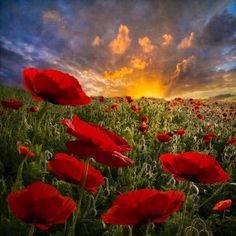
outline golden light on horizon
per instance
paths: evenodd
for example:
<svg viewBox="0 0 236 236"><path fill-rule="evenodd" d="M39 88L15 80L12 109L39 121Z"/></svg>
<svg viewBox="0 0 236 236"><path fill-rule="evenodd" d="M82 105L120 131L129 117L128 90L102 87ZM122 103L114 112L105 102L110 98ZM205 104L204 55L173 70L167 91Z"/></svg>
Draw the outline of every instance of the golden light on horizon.
<svg viewBox="0 0 236 236"><path fill-rule="evenodd" d="M132 86L129 86L127 89L127 95L132 96L130 97L135 98L137 99L143 97L150 97L161 98L165 98L167 91L167 87L162 84L160 80L157 79L155 80L144 79L140 81Z"/></svg>

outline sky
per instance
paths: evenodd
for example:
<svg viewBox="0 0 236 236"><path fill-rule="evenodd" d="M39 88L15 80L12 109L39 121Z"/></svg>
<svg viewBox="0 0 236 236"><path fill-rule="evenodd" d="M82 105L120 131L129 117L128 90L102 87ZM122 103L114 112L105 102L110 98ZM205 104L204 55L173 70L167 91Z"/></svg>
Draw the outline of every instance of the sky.
<svg viewBox="0 0 236 236"><path fill-rule="evenodd" d="M179 96L184 97L210 97L222 94L236 94L236 1L228 0L91 0L59 0L55 1L21 0L0 1L0 85L22 87L22 78L21 73L24 68L33 67L40 69L50 68L60 70L75 76L79 81L86 93L91 96L130 96L137 98L141 96L167 98Z"/></svg>

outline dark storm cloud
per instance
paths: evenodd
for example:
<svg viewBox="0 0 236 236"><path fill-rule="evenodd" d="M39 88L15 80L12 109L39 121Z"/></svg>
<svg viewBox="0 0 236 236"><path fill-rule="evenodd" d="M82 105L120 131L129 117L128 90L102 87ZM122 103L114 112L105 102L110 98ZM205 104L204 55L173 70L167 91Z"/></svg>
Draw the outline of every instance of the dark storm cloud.
<svg viewBox="0 0 236 236"><path fill-rule="evenodd" d="M202 1L198 0L173 1L167 0L145 1L141 0L135 1L102 0L92 1L22 1L10 1L0 2L0 44L3 51L0 56L1 69L0 76L2 83L21 84L21 72L24 67L32 66L40 68L50 67L66 71L80 78L86 90L101 94L109 87L110 94L124 88L148 79L153 82L157 78L164 86L169 88L167 95L175 95L180 91L184 93L202 86L225 84L224 76L228 77L227 86L230 86L232 72L229 76L228 70L219 70L223 64L226 69L228 64L232 67L232 63L235 59L235 34L236 20L235 15L225 10L233 1L211 0ZM117 79L116 74L120 75L121 79L111 80L103 77L107 71ZM133 64L135 60L139 62L139 66ZM121 46L124 48L117 54ZM97 43L93 43L97 36Z"/></svg>
<svg viewBox="0 0 236 236"><path fill-rule="evenodd" d="M236 43L236 17L232 14L227 11L224 11L223 13L215 15L215 16L210 19L210 20L204 28L202 35L199 39L200 43L204 45L214 46L235 45Z"/></svg>

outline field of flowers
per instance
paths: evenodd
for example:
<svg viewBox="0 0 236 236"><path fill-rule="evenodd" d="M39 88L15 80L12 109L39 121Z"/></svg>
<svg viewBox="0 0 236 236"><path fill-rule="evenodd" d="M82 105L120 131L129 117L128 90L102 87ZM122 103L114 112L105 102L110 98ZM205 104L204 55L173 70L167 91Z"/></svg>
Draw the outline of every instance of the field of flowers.
<svg viewBox="0 0 236 236"><path fill-rule="evenodd" d="M34 93L35 86L24 80L24 86L30 93L20 89L0 87L0 158L0 235L8 236L29 235L73 236L80 235L102 236L135 235L139 236L146 235L220 235L234 235L236 228L236 103L176 98L170 101L151 98L142 98L134 101L131 97L106 98L102 97L89 98L80 91L80 100L70 97L73 104L68 104L67 95L76 94L72 91L64 92L65 88L61 86L62 92L55 89L52 83L48 92ZM55 98L55 93L59 94L61 98Z"/></svg>

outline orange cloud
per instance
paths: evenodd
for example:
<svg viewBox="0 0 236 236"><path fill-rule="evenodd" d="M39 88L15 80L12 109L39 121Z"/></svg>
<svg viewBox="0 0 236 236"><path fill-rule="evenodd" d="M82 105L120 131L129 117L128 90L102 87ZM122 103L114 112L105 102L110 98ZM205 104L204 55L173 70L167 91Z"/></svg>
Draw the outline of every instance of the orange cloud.
<svg viewBox="0 0 236 236"><path fill-rule="evenodd" d="M182 60L181 62L176 65L175 75L175 79L176 78L180 77L183 73L187 72L188 69L195 64L196 58L193 54L192 56Z"/></svg>
<svg viewBox="0 0 236 236"><path fill-rule="evenodd" d="M146 36L142 38L139 38L138 42L140 46L141 46L144 53L151 53L155 48L155 47L152 43L150 39Z"/></svg>
<svg viewBox="0 0 236 236"><path fill-rule="evenodd" d="M113 54L117 54L120 55L125 53L125 52L129 47L131 43L131 40L129 36L129 30L127 26L121 24L119 27L118 33L117 37L110 42L109 47L111 50Z"/></svg>
<svg viewBox="0 0 236 236"><path fill-rule="evenodd" d="M191 47L195 39L195 33L193 32L191 32L189 36L190 37L185 37L180 43L178 46L178 48L183 49Z"/></svg>
<svg viewBox="0 0 236 236"><path fill-rule="evenodd" d="M103 77L107 79L117 79L122 78L127 75L129 75L133 73L133 69L131 68L125 67L123 67L115 71L106 71L103 73Z"/></svg>
<svg viewBox="0 0 236 236"><path fill-rule="evenodd" d="M98 36L96 36L93 41L92 44L93 48L94 47L100 46L103 42L103 40Z"/></svg>
<svg viewBox="0 0 236 236"><path fill-rule="evenodd" d="M162 46L167 47L165 46L170 46L172 44L173 40L173 36L170 34L164 34L162 37L164 41L162 44Z"/></svg>
<svg viewBox="0 0 236 236"><path fill-rule="evenodd" d="M131 63L133 67L134 68L140 70L141 70L145 69L148 64L148 63L139 58L133 58L131 61Z"/></svg>
<svg viewBox="0 0 236 236"><path fill-rule="evenodd" d="M46 21L46 23L51 21L52 22L56 22L65 24L64 23L62 16L59 14L60 13L54 10L47 10L49 11L44 11L43 14L43 19L45 23Z"/></svg>

